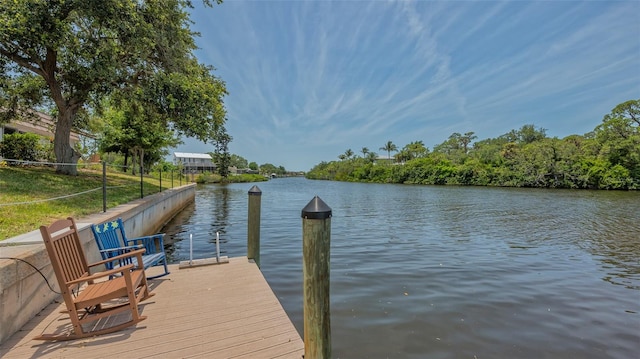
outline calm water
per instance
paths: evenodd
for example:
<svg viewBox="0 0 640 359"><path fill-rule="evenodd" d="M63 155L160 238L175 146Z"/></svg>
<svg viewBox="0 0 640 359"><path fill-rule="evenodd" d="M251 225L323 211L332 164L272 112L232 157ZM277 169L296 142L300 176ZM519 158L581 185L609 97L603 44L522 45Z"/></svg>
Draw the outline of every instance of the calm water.
<svg viewBox="0 0 640 359"><path fill-rule="evenodd" d="M334 182L289 178L256 184L262 190L261 243L261 270L296 326L302 334L302 209L316 194L333 209L331 248L331 316L333 357L344 358L637 358L640 351L640 193L365 184ZM189 259L189 234L193 234L195 259L215 256L214 233L220 231L222 256L246 256L248 190L255 184L235 184L226 186L210 185L197 188L196 201L164 228L172 261Z"/></svg>

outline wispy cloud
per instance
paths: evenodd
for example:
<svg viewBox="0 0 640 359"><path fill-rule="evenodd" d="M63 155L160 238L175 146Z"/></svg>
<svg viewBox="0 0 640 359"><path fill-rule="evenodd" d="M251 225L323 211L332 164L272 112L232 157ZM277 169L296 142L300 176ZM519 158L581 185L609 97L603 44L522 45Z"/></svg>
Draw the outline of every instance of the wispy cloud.
<svg viewBox="0 0 640 359"><path fill-rule="evenodd" d="M640 90L640 3L635 1L599 2L524 2L358 1L238 1L227 2L212 9L197 9L193 13L194 29L200 33L198 57L204 62L216 66L218 75L226 81L230 94L226 100L229 121L227 127L234 139L230 150L252 161L282 165L289 169L308 169L320 161L335 159L348 148L357 149L365 147L375 150L389 140L401 147L411 141L422 140L430 147L443 141L453 132L475 131L480 138L494 137L530 122L548 129L551 135L563 136L592 130L615 104L638 97Z"/></svg>

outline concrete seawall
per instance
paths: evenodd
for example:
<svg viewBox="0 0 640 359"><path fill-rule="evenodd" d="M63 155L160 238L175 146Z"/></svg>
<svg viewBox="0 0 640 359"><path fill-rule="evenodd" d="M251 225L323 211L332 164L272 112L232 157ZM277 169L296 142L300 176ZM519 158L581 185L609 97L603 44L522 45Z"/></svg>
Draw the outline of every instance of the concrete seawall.
<svg viewBox="0 0 640 359"><path fill-rule="evenodd" d="M50 289L42 275L43 275L55 291L60 291L38 228L34 231L0 242L0 343L2 343L60 295ZM89 263L100 260L99 252L90 229L90 224L108 221L119 217L123 219L128 237L134 237L156 233L169 221L195 198L195 183L175 188L116 207L105 212L81 218L76 218L80 237ZM38 269L42 274L38 273L31 265Z"/></svg>

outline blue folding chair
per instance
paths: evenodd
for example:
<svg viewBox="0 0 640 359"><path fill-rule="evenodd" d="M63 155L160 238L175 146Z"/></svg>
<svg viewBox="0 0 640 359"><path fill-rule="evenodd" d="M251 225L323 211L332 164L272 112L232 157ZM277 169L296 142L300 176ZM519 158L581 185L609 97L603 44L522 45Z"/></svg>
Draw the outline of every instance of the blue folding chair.
<svg viewBox="0 0 640 359"><path fill-rule="evenodd" d="M153 235L128 239L126 235L122 219L118 218L117 220L107 222L100 224L92 224L91 228L102 257L105 260L128 252L134 250L144 248L146 252L142 255L143 267L145 270L152 266L164 265L164 273L146 278L150 279L157 278L169 274L163 241L164 233L155 234ZM136 262L132 262L130 258L124 258L105 263L107 269L112 269L131 264L137 264Z"/></svg>

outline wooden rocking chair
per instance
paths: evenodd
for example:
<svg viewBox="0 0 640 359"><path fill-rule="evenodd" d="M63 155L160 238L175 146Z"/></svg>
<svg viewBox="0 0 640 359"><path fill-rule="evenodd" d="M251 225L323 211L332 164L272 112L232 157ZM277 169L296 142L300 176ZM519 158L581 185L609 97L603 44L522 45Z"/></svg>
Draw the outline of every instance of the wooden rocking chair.
<svg viewBox="0 0 640 359"><path fill-rule="evenodd" d="M141 265L142 261L141 256L145 250L139 249L120 256L88 265L78 234L77 227L72 217L54 222L49 226L41 226L40 230L70 317L73 327L73 332L59 335L55 334L43 334L33 339L42 340L69 340L105 334L120 330L133 325L145 319L138 311L138 304L142 301L155 295L149 292L145 275ZM140 269L134 269L133 264L106 271L90 274L90 268L129 256L137 257ZM131 313L131 319L123 323L112 325L104 328L102 323L93 323L90 328L101 328L87 331L83 328L83 324L94 322L112 315L127 311ZM110 279L114 275L119 275Z"/></svg>

